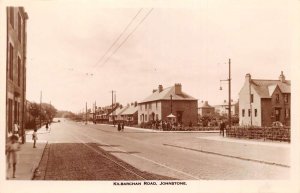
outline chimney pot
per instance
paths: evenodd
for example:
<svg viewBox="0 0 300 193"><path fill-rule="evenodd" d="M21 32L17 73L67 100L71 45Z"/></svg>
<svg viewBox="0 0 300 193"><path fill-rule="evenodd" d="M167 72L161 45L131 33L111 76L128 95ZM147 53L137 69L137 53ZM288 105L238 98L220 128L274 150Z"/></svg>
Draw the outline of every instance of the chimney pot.
<svg viewBox="0 0 300 193"><path fill-rule="evenodd" d="M161 85L158 86L158 91L161 92L163 91L163 86Z"/></svg>

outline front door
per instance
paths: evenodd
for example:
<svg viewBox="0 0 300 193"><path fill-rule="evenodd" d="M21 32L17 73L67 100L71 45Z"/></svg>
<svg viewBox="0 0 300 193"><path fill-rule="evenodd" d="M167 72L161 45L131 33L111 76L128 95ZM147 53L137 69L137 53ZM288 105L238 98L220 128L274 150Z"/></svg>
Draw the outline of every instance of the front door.
<svg viewBox="0 0 300 193"><path fill-rule="evenodd" d="M183 111L177 111L176 114L177 112L176 117L178 122L181 123L182 123L182 119Z"/></svg>
<svg viewBox="0 0 300 193"><path fill-rule="evenodd" d="M275 108L275 121L280 121L280 113L281 115L280 110L282 109L278 108Z"/></svg>

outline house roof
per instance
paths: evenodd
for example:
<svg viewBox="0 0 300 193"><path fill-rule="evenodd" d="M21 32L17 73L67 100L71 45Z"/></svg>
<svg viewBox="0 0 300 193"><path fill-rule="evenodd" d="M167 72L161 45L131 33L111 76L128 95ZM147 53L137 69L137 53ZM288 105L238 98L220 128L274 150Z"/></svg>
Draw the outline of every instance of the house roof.
<svg viewBox="0 0 300 193"><path fill-rule="evenodd" d="M198 100L193 97L183 92L180 93L182 94L175 94L175 86L174 86L163 89L160 93L159 90L157 90L149 96L140 102L141 103L149 102L153 101L166 100L170 100L170 95L172 95L172 100Z"/></svg>
<svg viewBox="0 0 300 193"><path fill-rule="evenodd" d="M201 106L198 108L215 108L213 107L211 105L210 106L206 100L205 102L203 102Z"/></svg>
<svg viewBox="0 0 300 193"><path fill-rule="evenodd" d="M116 108L112 113L109 113L110 116L113 112L113 115L119 115L129 107L127 106L121 108L120 107Z"/></svg>
<svg viewBox="0 0 300 193"><path fill-rule="evenodd" d="M138 110L138 106L133 105L129 105L131 106L128 106L128 108L124 110L121 114L122 115L131 115L137 112Z"/></svg>
<svg viewBox="0 0 300 193"><path fill-rule="evenodd" d="M260 96L262 98L270 98L274 91L278 86L282 93L290 93L291 91L291 82L288 80L282 82L279 80L266 80L256 79L252 79L251 82L252 83L251 85Z"/></svg>

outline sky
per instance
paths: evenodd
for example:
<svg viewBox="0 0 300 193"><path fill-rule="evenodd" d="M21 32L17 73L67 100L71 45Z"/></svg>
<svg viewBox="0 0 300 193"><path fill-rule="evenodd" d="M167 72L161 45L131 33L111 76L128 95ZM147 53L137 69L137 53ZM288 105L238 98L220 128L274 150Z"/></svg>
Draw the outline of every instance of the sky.
<svg viewBox="0 0 300 193"><path fill-rule="evenodd" d="M220 91L220 80L228 78L228 59L231 58L232 80L232 98L237 101L239 92L244 83L245 75L249 72L254 79L278 79L282 70L288 80L291 76L291 47L292 43L291 24L288 1L246 1L222 0L190 1L185 4L132 4L120 3L110 4L105 1L72 1L31 1L23 6L29 17L27 29L27 100L39 102L41 90L43 102L51 102L57 109L78 112L85 108L85 102L90 108L96 100L97 106L111 105L111 90L116 91L117 102L124 104L142 100L151 94L160 84L164 87L172 86L176 83L181 83L183 91L198 99L198 103L205 101L212 105L220 104L224 100L228 100L228 84L222 83L223 90ZM135 18L130 26L104 58L103 56L125 28L134 17Z"/></svg>

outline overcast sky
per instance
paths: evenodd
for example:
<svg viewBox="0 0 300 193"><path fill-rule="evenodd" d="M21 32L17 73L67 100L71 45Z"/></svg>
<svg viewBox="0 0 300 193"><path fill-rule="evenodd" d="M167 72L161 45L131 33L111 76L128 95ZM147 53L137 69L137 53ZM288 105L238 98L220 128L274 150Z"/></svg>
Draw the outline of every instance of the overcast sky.
<svg viewBox="0 0 300 193"><path fill-rule="evenodd" d="M86 2L36 1L24 5L25 9L29 16L27 31L28 40L27 67L27 100L38 102L41 89L43 93L43 102L51 102L56 108L77 112L83 109L87 100L89 107L95 100L98 106L111 105L111 95L110 90L115 90L117 94L117 102L125 104L135 101L140 101L147 97L161 83L165 88L181 82L183 91L198 99L198 103L206 99L211 105L218 104L228 97L228 84L222 83L223 91L219 90L220 80L228 78L228 58L232 59L232 96L234 100L238 100L238 93L244 82L245 73L251 73L253 78L278 79L282 70L289 80L291 72L290 59L290 53L292 37L288 1L234 1L207 0L190 2L184 6L153 5L154 9L143 22L139 24L150 10L152 6L134 5L113 5L97 1ZM132 24L103 60L99 62L101 58L136 14L143 8ZM131 32L132 34L118 51L105 61ZM138 24L138 29L132 32Z"/></svg>

